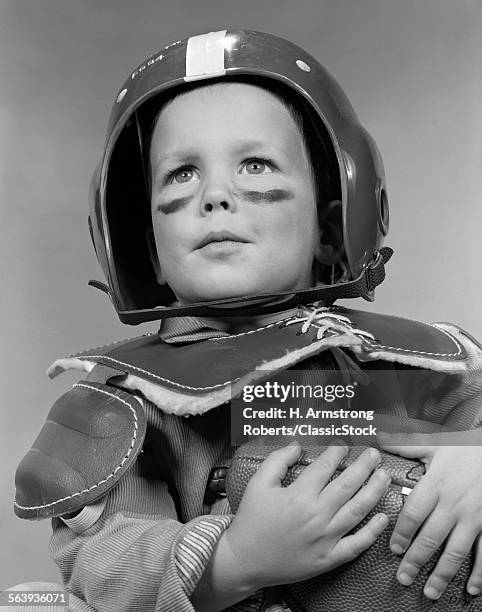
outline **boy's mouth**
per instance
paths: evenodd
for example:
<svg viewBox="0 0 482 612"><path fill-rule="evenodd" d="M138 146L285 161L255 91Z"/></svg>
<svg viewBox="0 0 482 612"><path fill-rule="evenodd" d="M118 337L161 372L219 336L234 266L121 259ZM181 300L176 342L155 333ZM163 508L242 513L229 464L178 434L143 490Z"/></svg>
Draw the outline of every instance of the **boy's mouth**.
<svg viewBox="0 0 482 612"><path fill-rule="evenodd" d="M196 250L201 249L206 246L213 243L245 243L249 242L249 241L231 232L227 231L217 231L215 232L209 232L199 243L196 247Z"/></svg>

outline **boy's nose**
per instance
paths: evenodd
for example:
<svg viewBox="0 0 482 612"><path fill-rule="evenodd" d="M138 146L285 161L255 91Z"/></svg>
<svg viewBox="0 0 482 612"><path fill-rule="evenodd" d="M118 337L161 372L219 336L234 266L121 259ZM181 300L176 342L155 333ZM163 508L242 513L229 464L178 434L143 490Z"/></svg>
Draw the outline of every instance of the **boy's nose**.
<svg viewBox="0 0 482 612"><path fill-rule="evenodd" d="M213 213L213 212L222 210L234 213L235 205L234 199L227 185L219 185L207 185L201 201L201 214L205 215Z"/></svg>
<svg viewBox="0 0 482 612"><path fill-rule="evenodd" d="M203 213L209 213L213 212L216 208L223 209L227 211L230 210L231 206L227 200L215 200L203 202Z"/></svg>

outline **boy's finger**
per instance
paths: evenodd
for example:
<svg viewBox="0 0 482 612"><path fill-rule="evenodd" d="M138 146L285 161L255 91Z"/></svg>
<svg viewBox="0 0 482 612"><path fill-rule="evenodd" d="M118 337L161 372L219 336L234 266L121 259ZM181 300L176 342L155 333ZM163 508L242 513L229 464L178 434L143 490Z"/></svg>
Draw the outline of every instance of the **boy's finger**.
<svg viewBox="0 0 482 612"><path fill-rule="evenodd" d="M436 551L440 548L452 529L454 522L448 513L442 512L435 510L426 521L419 533L403 558L397 571L397 578L400 583L406 586L410 585L414 580L422 567L427 563Z"/></svg>
<svg viewBox="0 0 482 612"><path fill-rule="evenodd" d="M345 534L359 524L362 519L370 512L386 491L390 483L391 479L390 474L383 470L377 470L370 478L367 484L351 499L344 504L331 520L330 525L340 534Z"/></svg>
<svg viewBox="0 0 482 612"><path fill-rule="evenodd" d="M334 480L328 484L320 494L319 501L325 507L330 508L333 514L337 512L360 488L380 462L380 452L373 448L368 448L347 468Z"/></svg>
<svg viewBox="0 0 482 612"><path fill-rule="evenodd" d="M467 530L463 528L456 528L450 536L446 544L443 552L435 568L426 583L424 590L424 594L431 599L438 599L443 593L451 580L452 580L470 551L476 535L473 529Z"/></svg>
<svg viewBox="0 0 482 612"><path fill-rule="evenodd" d="M342 443L330 446L317 457L311 464L306 467L291 486L295 488L301 487L305 489L310 489L317 495L326 485L335 472L341 460L348 453L348 447Z"/></svg>
<svg viewBox="0 0 482 612"><path fill-rule="evenodd" d="M414 536L436 505L438 500L438 495L436 491L424 477L414 488L407 498L398 518L390 540L390 547L393 553L397 554L401 554L407 550Z"/></svg>
<svg viewBox="0 0 482 612"><path fill-rule="evenodd" d="M472 596L479 595L482 591L482 536L478 535L477 542L474 548L474 557L475 555L474 564L467 585L467 590Z"/></svg>
<svg viewBox="0 0 482 612"><path fill-rule="evenodd" d="M253 477L252 481L258 482L262 481L264 485L280 486L283 479L286 475L289 468L294 465L301 455L302 449L298 442L294 441L288 445L274 451L264 460L257 472Z"/></svg>
<svg viewBox="0 0 482 612"><path fill-rule="evenodd" d="M380 513L371 518L369 522L354 534L341 538L333 549L333 560L336 566L349 562L357 557L374 543L378 537L389 524L389 519L387 515Z"/></svg>

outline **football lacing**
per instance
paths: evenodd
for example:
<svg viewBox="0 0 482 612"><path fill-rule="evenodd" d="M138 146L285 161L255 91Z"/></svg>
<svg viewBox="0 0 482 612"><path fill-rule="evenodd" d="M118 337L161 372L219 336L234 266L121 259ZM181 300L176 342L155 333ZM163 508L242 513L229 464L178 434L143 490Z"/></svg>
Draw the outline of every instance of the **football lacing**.
<svg viewBox="0 0 482 612"><path fill-rule="evenodd" d="M303 323L300 332L303 334L307 333L313 324L317 327L316 340L322 340L327 332L331 332L352 335L376 342L376 338L370 333L364 330L354 327L352 321L347 317L333 311L328 307L316 307L310 313L305 316L296 317L286 322L285 326L292 325L298 323Z"/></svg>

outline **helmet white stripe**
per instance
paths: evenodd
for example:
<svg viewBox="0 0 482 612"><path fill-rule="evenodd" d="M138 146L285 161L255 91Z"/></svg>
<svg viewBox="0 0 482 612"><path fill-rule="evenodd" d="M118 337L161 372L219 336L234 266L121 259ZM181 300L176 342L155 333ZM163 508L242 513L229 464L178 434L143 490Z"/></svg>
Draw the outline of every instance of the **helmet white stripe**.
<svg viewBox="0 0 482 612"><path fill-rule="evenodd" d="M221 76L225 74L224 57L226 29L225 31L211 32L207 34L190 37L188 40L186 52L186 72L185 81L190 81L204 78L207 76Z"/></svg>

